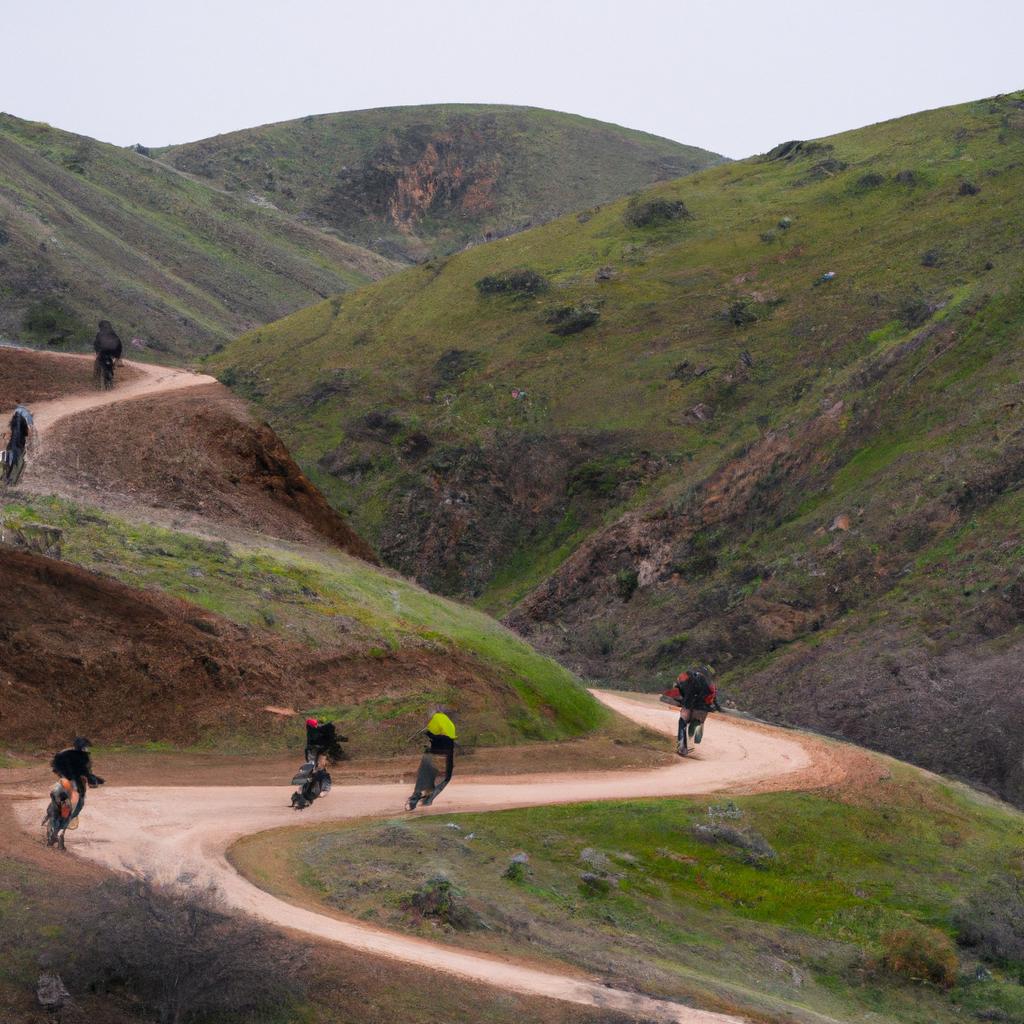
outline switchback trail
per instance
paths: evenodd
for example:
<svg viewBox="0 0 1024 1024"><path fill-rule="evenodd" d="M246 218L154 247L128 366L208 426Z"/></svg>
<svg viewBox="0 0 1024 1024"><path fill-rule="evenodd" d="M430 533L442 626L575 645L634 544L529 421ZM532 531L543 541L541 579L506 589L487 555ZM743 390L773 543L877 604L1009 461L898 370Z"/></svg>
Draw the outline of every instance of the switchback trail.
<svg viewBox="0 0 1024 1024"><path fill-rule="evenodd" d="M164 881L213 882L232 906L275 924L370 953L523 994L618 1010L678 1024L736 1024L740 1019L606 987L597 979L538 968L402 935L289 904L260 889L237 873L227 858L230 845L246 835L288 825L403 815L408 784L344 785L343 777L329 796L316 802L299 820L288 804L289 787L107 787L90 801L82 829L73 836L73 852L109 867ZM715 717L700 752L668 768L616 772L591 772L479 779L457 777L438 805L416 813L451 814L599 800L652 798L768 788L802 788L840 781L844 771L839 761L820 754L824 744L794 734ZM603 703L638 723L672 737L677 717L662 706L646 704L624 696L597 692ZM37 804L25 800L18 809L25 828L35 829L40 813Z"/></svg>
<svg viewBox="0 0 1024 1024"><path fill-rule="evenodd" d="M111 868L170 882L213 882L231 905L269 922L366 952L523 994L616 1010L676 1024L737 1024L741 1019L607 987L597 979L535 967L413 938L289 904L256 887L234 869L227 858L230 846L246 835L299 823L288 803L289 787L201 786L174 787L118 786L115 781L94 796L73 842L74 853ZM458 777L437 807L419 810L419 814L487 811L598 800L622 800L769 789L813 788L840 781L846 772L841 758L819 740L727 719L715 717L700 752L666 769L482 778ZM33 404L40 445L45 448L47 430L64 417L114 404L212 383L213 378L188 371L125 361L132 374L111 391L87 391ZM343 777L328 798L316 802L301 818L301 824L402 815L410 786L397 784L344 785ZM596 693L606 705L652 730L675 737L676 716L664 708L619 695ZM7 793L20 799L15 809L24 828L37 832L42 808L26 792ZM61 480L44 479L43 484L60 486Z"/></svg>
<svg viewBox="0 0 1024 1024"><path fill-rule="evenodd" d="M34 404L32 408L36 428L44 444L46 430L62 418L101 407L182 389L215 383L215 378L187 370L123 360L121 365L132 371L132 379L125 382L118 381L112 390L92 390ZM54 355L53 358L81 360L88 363L94 361L92 356Z"/></svg>

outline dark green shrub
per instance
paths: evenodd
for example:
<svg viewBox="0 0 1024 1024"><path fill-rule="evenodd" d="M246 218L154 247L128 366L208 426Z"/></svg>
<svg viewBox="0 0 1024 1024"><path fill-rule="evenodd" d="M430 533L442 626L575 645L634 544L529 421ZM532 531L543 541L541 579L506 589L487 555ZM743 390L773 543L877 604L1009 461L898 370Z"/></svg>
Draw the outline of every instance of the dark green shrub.
<svg viewBox="0 0 1024 1024"><path fill-rule="evenodd" d="M659 199L645 200L634 199L628 205L623 215L624 222L630 227L645 228L658 226L675 221L692 219L692 215L682 200Z"/></svg>
<svg viewBox="0 0 1024 1024"><path fill-rule="evenodd" d="M869 172L858 179L856 183L857 190L866 191L874 189L884 184L886 179L883 175L877 172Z"/></svg>
<svg viewBox="0 0 1024 1024"><path fill-rule="evenodd" d="M618 571L616 574L616 590L619 597L626 603L630 600L637 589L639 584L637 570L629 568Z"/></svg>
<svg viewBox="0 0 1024 1024"><path fill-rule="evenodd" d="M463 893L446 877L439 875L429 879L415 891L407 896L401 903L403 909L422 918L432 918L459 930L468 930L482 926L481 918L465 904Z"/></svg>
<svg viewBox="0 0 1024 1024"><path fill-rule="evenodd" d="M446 383L451 383L482 362L480 353L468 350L450 349L441 355L434 364L434 374L439 381Z"/></svg>
<svg viewBox="0 0 1024 1024"><path fill-rule="evenodd" d="M60 345L86 342L91 340L91 332L84 322L75 314L54 300L44 299L32 305L25 313L22 324L23 329L32 341L49 345Z"/></svg>
<svg viewBox="0 0 1024 1024"><path fill-rule="evenodd" d="M921 326L929 320L934 312L934 307L923 299L916 297L911 297L902 302L897 313L900 323L907 329L913 329Z"/></svg>
<svg viewBox="0 0 1024 1024"><path fill-rule="evenodd" d="M535 271L526 268L506 271L498 274L485 276L476 282L476 287L482 295L515 295L524 296L535 295L547 290L549 286L548 280Z"/></svg>
<svg viewBox="0 0 1024 1024"><path fill-rule="evenodd" d="M552 333L561 336L566 336L581 332L598 322L600 314L597 308L585 304L577 306L567 306L557 307L549 311L544 322L549 325Z"/></svg>
<svg viewBox="0 0 1024 1024"><path fill-rule="evenodd" d="M981 958L996 962L1024 961L1024 897L1019 886L1008 881L994 884L985 891L973 895L957 908L953 921L959 944L972 950Z"/></svg>

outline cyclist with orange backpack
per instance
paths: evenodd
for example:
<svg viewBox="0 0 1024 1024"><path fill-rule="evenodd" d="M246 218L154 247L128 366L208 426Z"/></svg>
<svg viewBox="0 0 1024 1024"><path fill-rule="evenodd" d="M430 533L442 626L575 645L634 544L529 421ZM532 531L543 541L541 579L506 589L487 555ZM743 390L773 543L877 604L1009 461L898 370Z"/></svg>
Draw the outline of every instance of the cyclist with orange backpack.
<svg viewBox="0 0 1024 1024"><path fill-rule="evenodd" d="M704 725L708 714L713 711L722 711L717 699L717 686L712 678L714 671L708 664L683 671L678 677L676 686L663 692L660 700L679 709L680 714L677 741L677 753L684 758L689 754L687 735L698 745L702 740Z"/></svg>

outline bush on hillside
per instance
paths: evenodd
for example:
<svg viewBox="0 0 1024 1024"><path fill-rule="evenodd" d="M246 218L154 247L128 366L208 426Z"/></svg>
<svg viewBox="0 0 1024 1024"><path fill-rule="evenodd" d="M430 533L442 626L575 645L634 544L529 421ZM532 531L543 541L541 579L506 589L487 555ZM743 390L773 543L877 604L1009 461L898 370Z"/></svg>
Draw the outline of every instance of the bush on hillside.
<svg viewBox="0 0 1024 1024"><path fill-rule="evenodd" d="M886 179L883 175L877 172L870 172L860 177L856 182L856 186L858 190L866 191L874 189L884 184Z"/></svg>
<svg viewBox="0 0 1024 1024"><path fill-rule="evenodd" d="M498 274L485 276L476 282L476 287L482 295L517 295L522 296L535 295L547 290L549 286L548 280L535 271L523 268L502 272Z"/></svg>
<svg viewBox="0 0 1024 1024"><path fill-rule="evenodd" d="M601 313L595 308L586 304L576 306L561 306L550 310L545 318L545 323L549 325L552 333L561 336L566 336L581 332L598 322Z"/></svg>
<svg viewBox="0 0 1024 1024"><path fill-rule="evenodd" d="M638 573L635 569L627 568L616 573L616 591L621 600L628 602L632 597L639 585Z"/></svg>
<svg viewBox="0 0 1024 1024"><path fill-rule="evenodd" d="M673 221L694 219L683 201L663 199L644 200L635 199L631 201L623 215L624 222L630 227L645 228L659 226Z"/></svg>
<svg viewBox="0 0 1024 1024"><path fill-rule="evenodd" d="M227 911L214 889L167 889L145 881L116 878L104 882L71 917L65 934L76 939L67 953L69 980L77 987L93 989L123 988L162 1024L184 1024L213 1016L236 1015L249 1019L281 1008L303 993L297 978L302 961L302 947L289 943L260 922Z"/></svg>
<svg viewBox="0 0 1024 1024"><path fill-rule="evenodd" d="M956 909L953 921L959 944L970 949L983 959L1003 963L1013 961L1024 962L1024 894L1019 886L1007 881L994 884L986 891L972 895Z"/></svg>
<svg viewBox="0 0 1024 1024"><path fill-rule="evenodd" d="M30 340L52 346L87 342L92 339L88 326L78 316L55 301L45 298L29 307L24 316L22 324L23 330Z"/></svg>
<svg viewBox="0 0 1024 1024"><path fill-rule="evenodd" d="M436 875L426 881L416 890L405 897L401 902L402 909L411 914L422 919L433 919L458 930L468 930L483 927L483 922L479 915L467 906L463 892L459 889L447 878L442 875Z"/></svg>
<svg viewBox="0 0 1024 1024"><path fill-rule="evenodd" d="M944 932L918 925L891 931L882 936L883 962L887 969L912 981L926 981L947 989L956 983L959 964L952 940Z"/></svg>
<svg viewBox="0 0 1024 1024"><path fill-rule="evenodd" d="M898 321L908 330L918 328L927 322L935 311L935 307L920 297L909 297L901 303L897 312Z"/></svg>

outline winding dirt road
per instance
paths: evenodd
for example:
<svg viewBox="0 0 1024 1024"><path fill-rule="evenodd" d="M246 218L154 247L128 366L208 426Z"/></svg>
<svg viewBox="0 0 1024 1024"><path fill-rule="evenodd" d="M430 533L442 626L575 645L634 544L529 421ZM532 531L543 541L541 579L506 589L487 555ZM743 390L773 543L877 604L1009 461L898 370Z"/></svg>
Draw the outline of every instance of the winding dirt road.
<svg viewBox="0 0 1024 1024"><path fill-rule="evenodd" d="M121 365L132 372L131 380L118 382L112 391L93 390L33 404L32 411L40 440L44 444L46 431L60 419L93 409L125 401L134 400L181 389L216 383L216 378L186 370L124 360ZM90 365L94 358L89 356L52 354L52 358L82 360Z"/></svg>
<svg viewBox="0 0 1024 1024"><path fill-rule="evenodd" d="M239 875L226 859L230 846L244 835L296 823L296 814L288 805L289 787L106 787L91 799L83 827L72 838L75 853L111 868L166 881L213 882L231 905L276 925L335 941L351 948L524 994L618 1010L679 1024L735 1024L739 1018L685 1007L606 987L598 980L583 979L440 945L297 907L268 894ZM708 730L708 739L697 754L668 768L608 773L554 774L497 779L456 778L438 806L417 812L447 814L599 800L681 796L770 785L786 787L786 776L794 776L793 786L807 785L806 772L813 769L818 784L835 780L835 764L816 770L813 749L792 734L715 718ZM302 823L402 815L409 786L390 784L341 786L302 814ZM603 702L632 720L673 737L677 718L667 709L611 694L596 693ZM18 810L25 828L36 829L39 807L25 802Z"/></svg>
<svg viewBox="0 0 1024 1024"><path fill-rule="evenodd" d="M72 838L74 853L109 867L167 881L214 882L231 905L279 926L305 932L359 950L523 994L612 1009L679 1024L738 1024L739 1018L686 1007L606 987L599 980L576 977L424 941L293 906L254 886L235 871L226 858L230 846L244 835L297 823L296 813L288 807L288 787L128 787L112 784L91 798L82 828ZM458 777L437 806L417 813L494 810L586 801L680 796L750 788L803 788L835 781L843 774L839 762L821 756L821 745L785 732L715 718L698 754L665 769L607 772L478 779ZM187 371L130 362L135 375L112 392L91 391L37 404L33 411L43 445L47 430L63 417L110 404L210 383L214 379ZM343 785L303 814L302 823L402 815L409 787L395 784ZM600 692L598 698L623 715L654 730L674 737L677 718L667 709ZM25 829L37 832L40 812L37 802L25 800L16 809Z"/></svg>

